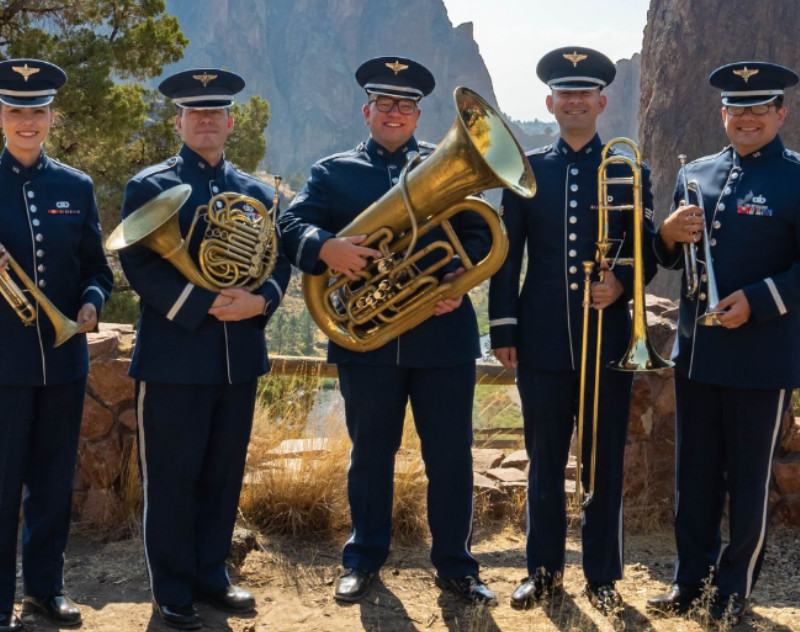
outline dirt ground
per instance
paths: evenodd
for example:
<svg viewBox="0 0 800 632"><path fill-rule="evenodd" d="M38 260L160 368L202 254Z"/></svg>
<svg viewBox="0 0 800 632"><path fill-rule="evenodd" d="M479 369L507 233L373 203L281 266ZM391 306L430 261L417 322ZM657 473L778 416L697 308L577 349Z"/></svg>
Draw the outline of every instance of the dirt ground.
<svg viewBox="0 0 800 632"><path fill-rule="evenodd" d="M205 630L247 632L359 632L524 632L528 631L595 632L630 630L653 632L698 632L707 629L697 618L651 618L645 612L645 599L661 591L670 582L674 550L671 531L627 536L625 579L617 584L627 606L621 620L608 620L593 609L581 593L580 550L575 530L570 531L564 597L547 606L523 612L512 610L507 600L524 573L524 537L508 528L499 533L476 531L473 550L483 565L482 577L498 595L501 604L491 609L469 607L442 593L433 585L433 570L423 547L394 546L392 555L362 603L342 606L332 599L333 584L339 568L339 542L298 540L290 538L260 537L258 546L231 575L235 581L253 592L257 599L257 613L244 619L226 615L198 603ZM84 631L122 632L170 630L152 615L147 576L140 539L103 542L95 533L73 534L67 554L66 580L68 593L82 605ZM735 630L759 632L800 632L800 530L778 529L771 534L765 567L752 598L753 610ZM40 618L28 619L29 629L43 630L56 629Z"/></svg>

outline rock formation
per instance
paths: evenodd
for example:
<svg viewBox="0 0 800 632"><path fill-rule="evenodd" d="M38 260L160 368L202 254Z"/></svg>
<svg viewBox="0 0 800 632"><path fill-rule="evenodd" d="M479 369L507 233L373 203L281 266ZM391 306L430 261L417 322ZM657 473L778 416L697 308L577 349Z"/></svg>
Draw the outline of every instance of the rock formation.
<svg viewBox="0 0 800 632"><path fill-rule="evenodd" d="M709 0L702 2L687 0L651 0L642 51L641 99L639 113L639 139L644 158L652 168L656 216L659 221L668 213L679 164L676 156L682 152L692 159L718 151L728 144L720 119L720 91L709 86L707 79L710 72L721 65L735 61L756 59L776 62L794 69L800 68L800 41L796 36L798 21L795 0L774 0L770 2L755 3L744 0ZM792 111L797 92L796 88L786 95L790 112L780 134L789 148L800 149L800 113ZM647 290L662 296L678 296L679 275L660 275Z"/></svg>

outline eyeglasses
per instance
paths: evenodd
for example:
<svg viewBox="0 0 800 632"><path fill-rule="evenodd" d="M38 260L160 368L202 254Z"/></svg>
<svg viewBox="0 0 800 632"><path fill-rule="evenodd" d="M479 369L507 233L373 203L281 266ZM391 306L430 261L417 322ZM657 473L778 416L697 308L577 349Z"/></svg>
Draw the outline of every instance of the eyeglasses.
<svg viewBox="0 0 800 632"><path fill-rule="evenodd" d="M415 101L408 99L395 99L388 97L378 97L378 98L370 100L370 103L374 103L379 112L386 113L390 113L396 104L399 114L408 115L413 114L417 109L417 104Z"/></svg>
<svg viewBox="0 0 800 632"><path fill-rule="evenodd" d="M750 106L726 105L725 108L726 113L731 116L741 116L745 114L745 112L749 110L750 114L757 116L767 114L772 106L773 108L775 104L769 103L767 104L762 104Z"/></svg>

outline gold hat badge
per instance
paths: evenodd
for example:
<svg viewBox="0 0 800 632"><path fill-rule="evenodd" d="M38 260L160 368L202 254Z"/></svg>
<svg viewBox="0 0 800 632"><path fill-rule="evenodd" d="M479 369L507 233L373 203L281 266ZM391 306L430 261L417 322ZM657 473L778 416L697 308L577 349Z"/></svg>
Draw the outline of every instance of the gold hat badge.
<svg viewBox="0 0 800 632"><path fill-rule="evenodd" d="M394 72L395 75L400 74L398 73L409 68L409 66L400 63L397 59L394 63L386 63L385 66Z"/></svg>
<svg viewBox="0 0 800 632"><path fill-rule="evenodd" d="M563 54L564 58L573 63L573 66L576 67L579 62L584 60L589 56L585 54L578 54L576 50L571 54Z"/></svg>
<svg viewBox="0 0 800 632"><path fill-rule="evenodd" d="M746 85L750 77L755 75L759 73L759 69L749 70L746 65L743 69L739 70L733 70L733 74L740 76L744 81Z"/></svg>
<svg viewBox="0 0 800 632"><path fill-rule="evenodd" d="M207 87L207 84L218 77L218 75L213 75L205 72L201 75L192 75L192 78L201 82L202 82L204 88Z"/></svg>
<svg viewBox="0 0 800 632"><path fill-rule="evenodd" d="M40 72L40 68L32 68L28 66L27 61L24 66L12 66L12 70L22 75L26 83L28 79L31 75Z"/></svg>

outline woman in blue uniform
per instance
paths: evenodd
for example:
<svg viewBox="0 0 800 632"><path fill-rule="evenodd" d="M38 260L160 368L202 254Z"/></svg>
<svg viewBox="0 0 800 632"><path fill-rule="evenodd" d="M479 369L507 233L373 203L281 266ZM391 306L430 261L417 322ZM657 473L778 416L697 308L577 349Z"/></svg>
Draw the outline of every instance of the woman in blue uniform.
<svg viewBox="0 0 800 632"><path fill-rule="evenodd" d="M6 141L0 159L0 267L7 268L9 254L38 288L65 316L81 324L78 333L56 348L54 324L30 298L38 317L27 327L8 301L0 302L0 467L0 632L17 632L25 627L13 611L16 577L16 546L20 501L24 511L22 543L23 611L40 613L59 626L80 625L81 613L69 597L62 594L64 557L69 528L73 482L86 378L89 366L85 332L95 329L101 307L111 291L112 275L104 255L93 184L87 175L48 157L42 147L55 117L50 105L58 88L66 81L66 74L55 65L35 59L17 59L0 62L0 121Z"/></svg>

